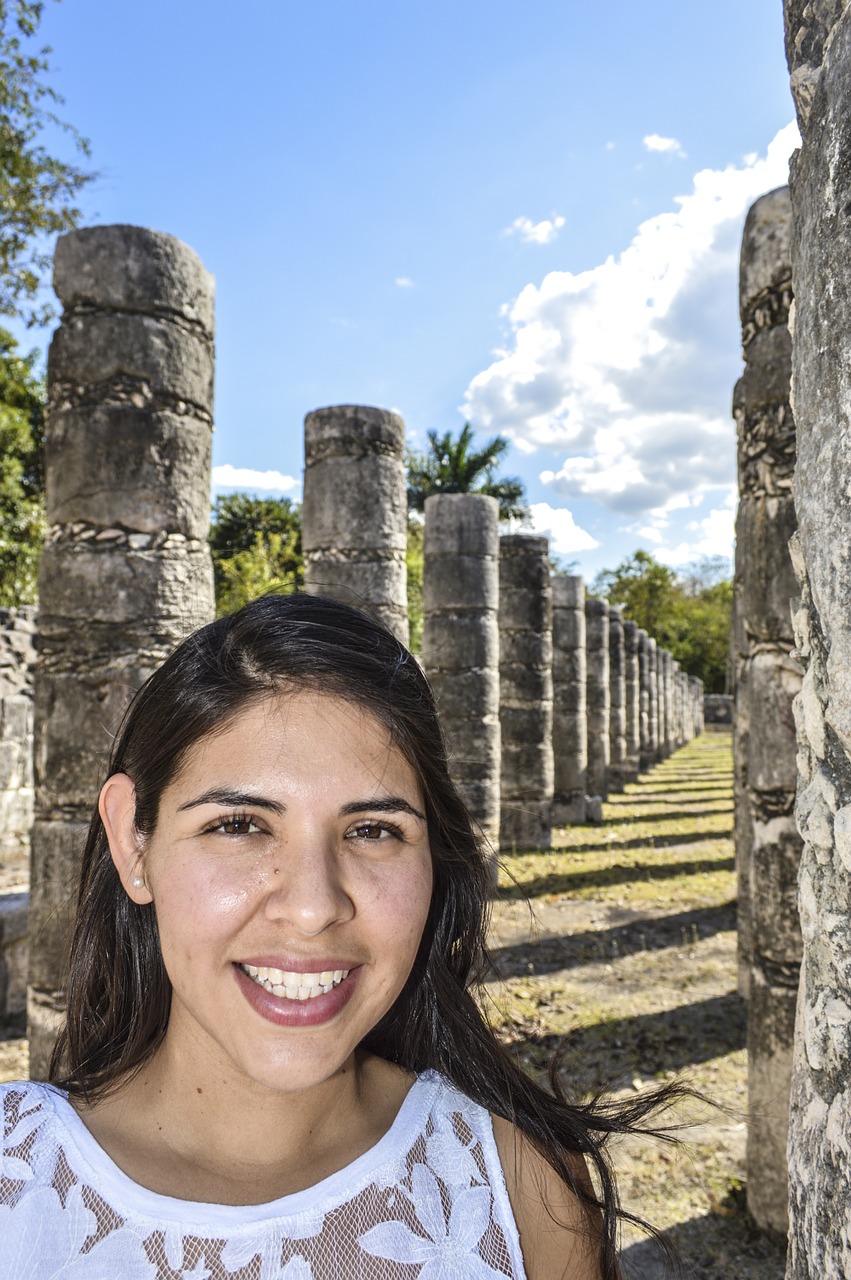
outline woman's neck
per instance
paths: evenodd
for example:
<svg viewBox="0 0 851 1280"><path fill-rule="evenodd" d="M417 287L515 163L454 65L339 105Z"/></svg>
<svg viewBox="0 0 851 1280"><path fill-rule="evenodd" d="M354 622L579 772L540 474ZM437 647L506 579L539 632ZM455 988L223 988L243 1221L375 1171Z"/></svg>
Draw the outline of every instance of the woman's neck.
<svg viewBox="0 0 851 1280"><path fill-rule="evenodd" d="M343 1168L374 1145L389 1130L412 1083L410 1076L383 1060L358 1052L332 1077L311 1088L292 1092L268 1089L249 1080L232 1080L208 1071L203 1082L175 1062L164 1044L148 1065L119 1089L91 1107L78 1106L80 1118L110 1158L133 1180L152 1191L180 1199L225 1204L264 1203L310 1187Z"/></svg>

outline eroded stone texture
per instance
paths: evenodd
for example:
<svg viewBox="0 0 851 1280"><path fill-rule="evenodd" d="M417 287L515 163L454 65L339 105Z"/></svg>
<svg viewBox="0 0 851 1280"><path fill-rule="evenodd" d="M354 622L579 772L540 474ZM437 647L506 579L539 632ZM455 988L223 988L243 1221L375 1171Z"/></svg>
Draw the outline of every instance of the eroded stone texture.
<svg viewBox="0 0 851 1280"><path fill-rule="evenodd" d="M586 688L587 704L586 716L587 738L587 775L588 795L607 799L609 788L610 739L609 722L610 717L609 638L608 605L604 601L594 598L585 598L587 674Z"/></svg>
<svg viewBox="0 0 851 1280"><path fill-rule="evenodd" d="M345 601L375 614L407 645L408 639L406 557L407 535L407 507L404 453L405 431L403 419L396 413L368 406L342 405L318 409L307 414L304 425L305 456L304 487L301 515L306 590Z"/></svg>
<svg viewBox="0 0 851 1280"><path fill-rule="evenodd" d="M649 718L650 704L649 664L648 659L648 635L644 629L638 628L639 723L639 771L645 771L651 762L650 749L650 722Z"/></svg>
<svg viewBox="0 0 851 1280"><path fill-rule="evenodd" d="M0 885L9 886L26 884L34 801L33 778L33 682L36 657L36 609L31 606L0 609Z"/></svg>
<svg viewBox="0 0 851 1280"><path fill-rule="evenodd" d="M646 643L647 659L648 704L648 743L649 757L646 768L659 759L659 691L658 668L658 652L655 638L649 636Z"/></svg>
<svg viewBox="0 0 851 1280"><path fill-rule="evenodd" d="M437 494L427 499L425 509L423 596L423 664L433 688L449 748L451 773L489 848L495 850L499 842L501 749L500 742L499 647L499 544L497 499L477 494Z"/></svg>
<svg viewBox="0 0 851 1280"><path fill-rule="evenodd" d="M554 776L553 744L552 597L547 538L518 534L500 537L499 600L500 665L501 779L500 847L504 849L549 848L551 843Z"/></svg>
<svg viewBox="0 0 851 1280"><path fill-rule="evenodd" d="M792 701L800 689L801 669L789 654L793 647L790 601L798 592L787 544L796 524L791 489L795 460L795 426L790 406L791 348L788 319L791 297L791 209L788 188L781 188L759 199L749 211L743 235L740 274L740 303L745 371L736 388L733 405L737 428L739 483L735 582L736 616L732 644L737 690L736 851L740 898L739 962L744 972L741 985L749 994L748 1039L749 1068L748 1207L759 1225L783 1232L786 1228L787 1171L785 1158L795 1002L801 947L794 897L801 846L793 816L796 781L796 748Z"/></svg>
<svg viewBox="0 0 851 1280"><path fill-rule="evenodd" d="M586 721L586 649L585 592L582 578L557 574L552 577L553 609L553 683L554 717L553 723L554 787L553 821L555 825L584 822L586 817L587 757Z"/></svg>
<svg viewBox="0 0 851 1280"><path fill-rule="evenodd" d="M609 606L609 619L610 739L609 791L620 792L624 791L626 760L626 720L625 655L623 616L620 608Z"/></svg>
<svg viewBox="0 0 851 1280"><path fill-rule="evenodd" d="M641 745L641 695L639 647L640 643L640 633L637 624L630 620L624 620L625 679L625 716L626 756L624 768L624 780L628 782L636 780L639 772Z"/></svg>
<svg viewBox="0 0 851 1280"><path fill-rule="evenodd" d="M48 535L39 570L39 645L35 679L35 820L32 833L28 1012L32 1075L43 1078L63 1001L61 988L69 911L84 834L113 734L131 695L182 637L214 616L213 584L208 542L213 380L213 280L191 249L173 237L134 226L91 227L59 238L53 280L64 311L49 350L45 461Z"/></svg>
<svg viewBox="0 0 851 1280"><path fill-rule="evenodd" d="M804 840L799 881L799 902L803 941L803 963L797 1014L789 1140L790 1204L789 1280L810 1280L851 1274L851 904L851 499L850 405L851 401L851 172L847 163L851 141L851 12L843 2L802 5L795 0L786 4L787 31L791 38L793 83L802 66L810 66L811 110L804 120L803 143L792 164L794 329L793 380L798 458L794 481L799 543L793 557L801 588L801 603L795 617L796 645L807 666L795 708L799 736L797 822ZM826 33L806 49L817 18Z"/></svg>

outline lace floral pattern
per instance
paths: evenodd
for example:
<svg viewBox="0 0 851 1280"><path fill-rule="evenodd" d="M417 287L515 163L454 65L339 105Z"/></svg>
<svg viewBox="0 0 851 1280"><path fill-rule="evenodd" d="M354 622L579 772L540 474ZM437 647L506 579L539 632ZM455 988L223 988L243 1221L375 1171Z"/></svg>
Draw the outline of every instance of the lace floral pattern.
<svg viewBox="0 0 851 1280"><path fill-rule="evenodd" d="M24 1083L2 1087L3 1134L0 1158L0 1280L226 1280L525 1280L519 1245L487 1114L432 1072L416 1081L389 1133L371 1151L314 1188L263 1206L217 1206L188 1204L149 1192L128 1180L93 1141L61 1093L46 1086Z"/></svg>

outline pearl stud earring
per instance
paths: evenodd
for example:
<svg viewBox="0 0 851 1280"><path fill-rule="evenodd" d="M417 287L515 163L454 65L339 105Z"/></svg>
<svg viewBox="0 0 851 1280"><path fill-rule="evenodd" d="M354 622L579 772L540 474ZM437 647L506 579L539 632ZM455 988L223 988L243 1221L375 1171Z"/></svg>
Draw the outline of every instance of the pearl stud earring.
<svg viewBox="0 0 851 1280"><path fill-rule="evenodd" d="M139 876L135 876L132 881L133 887L140 888L144 886L144 881L143 877Z"/></svg>

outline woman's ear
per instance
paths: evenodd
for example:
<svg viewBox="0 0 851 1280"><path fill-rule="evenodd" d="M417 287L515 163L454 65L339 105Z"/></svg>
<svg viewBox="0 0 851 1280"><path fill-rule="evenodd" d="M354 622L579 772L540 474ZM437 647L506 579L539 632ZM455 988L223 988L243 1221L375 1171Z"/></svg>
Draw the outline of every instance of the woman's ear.
<svg viewBox="0 0 851 1280"><path fill-rule="evenodd" d="M98 808L106 833L112 859L124 888L131 900L140 906L154 901L147 884L144 869L142 847L135 823L135 787L129 775L121 773L110 776L104 785L99 796Z"/></svg>

